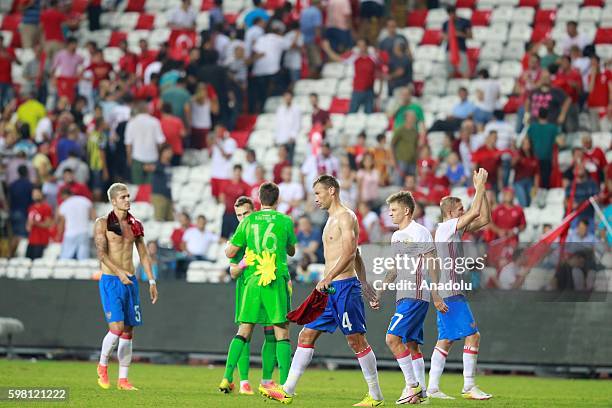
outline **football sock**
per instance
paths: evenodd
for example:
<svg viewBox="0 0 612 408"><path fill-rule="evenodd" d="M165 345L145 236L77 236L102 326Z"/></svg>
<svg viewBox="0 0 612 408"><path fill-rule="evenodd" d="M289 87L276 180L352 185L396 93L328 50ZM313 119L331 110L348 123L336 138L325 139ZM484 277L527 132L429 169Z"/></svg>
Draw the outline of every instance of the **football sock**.
<svg viewBox="0 0 612 408"><path fill-rule="evenodd" d="M418 381L417 380L414 371L413 366L413 362L410 355L410 350L406 349L403 353L395 356L396 359L405 379L406 386L409 387L415 386Z"/></svg>
<svg viewBox="0 0 612 408"><path fill-rule="evenodd" d="M291 362L291 345L289 339L285 339L281 340L277 340L276 345L276 355L278 363L279 371L279 379L281 386L286 382L290 368Z"/></svg>
<svg viewBox="0 0 612 408"><path fill-rule="evenodd" d="M273 327L266 326L264 329L264 336L265 336L261 351L262 361L262 383L264 384L268 383L272 380L272 376L276 362L276 340Z"/></svg>
<svg viewBox="0 0 612 408"><path fill-rule="evenodd" d="M463 353L463 370L464 382L463 391L469 391L475 384L475 378L476 366L478 354L478 347L469 346L465 346Z"/></svg>
<svg viewBox="0 0 612 408"><path fill-rule="evenodd" d="M293 395L298 381L311 361L314 351L314 345L307 345L299 344L294 354L287 380L284 384L283 388L286 393Z"/></svg>
<svg viewBox="0 0 612 408"><path fill-rule="evenodd" d="M241 381L248 381L249 368L250 362L250 342L246 342L243 348L237 364L240 377Z"/></svg>
<svg viewBox="0 0 612 408"><path fill-rule="evenodd" d="M383 400L383 396L378 381L376 358L374 352L369 345L366 349L356 354L365 379L368 385L370 396L376 400Z"/></svg>
<svg viewBox="0 0 612 408"><path fill-rule="evenodd" d="M233 382L233 376L234 370L240 357L245 344L246 344L246 339L240 335L236 335L231 341L226 362L226 367L225 371L224 376L230 383Z"/></svg>
<svg viewBox="0 0 612 408"><path fill-rule="evenodd" d="M430 390L439 390L439 381L443 371L448 353L440 347L435 347L431 359L431 366L429 376L429 385L427 388Z"/></svg>
<svg viewBox="0 0 612 408"><path fill-rule="evenodd" d="M412 364L414 373L425 394L426 389L425 376L425 365L422 353L412 354Z"/></svg>
<svg viewBox="0 0 612 408"><path fill-rule="evenodd" d="M102 343L101 352L99 364L107 367L109 358L114 348L118 341L121 332L117 331L109 330L105 336Z"/></svg>
<svg viewBox="0 0 612 408"><path fill-rule="evenodd" d="M128 379L128 372L132 357L132 335L127 333L123 333L119 340L117 354L118 359L119 363L119 379Z"/></svg>

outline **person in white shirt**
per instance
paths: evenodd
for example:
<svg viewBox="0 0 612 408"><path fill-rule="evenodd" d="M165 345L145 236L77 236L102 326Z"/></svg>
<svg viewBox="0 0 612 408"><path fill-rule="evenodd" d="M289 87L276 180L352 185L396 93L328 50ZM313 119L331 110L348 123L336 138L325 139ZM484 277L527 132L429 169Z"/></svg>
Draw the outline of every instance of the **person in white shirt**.
<svg viewBox="0 0 612 408"><path fill-rule="evenodd" d="M211 98L208 91L208 85L203 82L199 82L197 86L196 91L190 103L191 109L191 113L189 123L191 127L191 148L200 149L206 148L207 136L212 126L212 114L219 114L219 103L217 97Z"/></svg>
<svg viewBox="0 0 612 408"><path fill-rule="evenodd" d="M277 209L278 211L295 217L299 216L299 208L305 196L304 188L300 183L292 181L293 171L291 166L286 166L281 171L281 175L282 181L279 185L279 204Z"/></svg>
<svg viewBox="0 0 612 408"><path fill-rule="evenodd" d="M487 69L483 69L479 71L480 80L478 82L478 88L477 92L481 95L481 99L477 104L477 108L474 114L474 120L480 124L486 124L491 118L495 109L497 108L498 100L501 94L499 82L495 79L491 79Z"/></svg>
<svg viewBox="0 0 612 408"><path fill-rule="evenodd" d="M337 157L333 156L331 153L331 146L326 142L321 147L321 152L317 155L310 155L306 160L301 167L302 184L307 192L309 191L316 178L320 175L326 174L331 175L334 177L338 177L340 173L340 162Z"/></svg>
<svg viewBox="0 0 612 408"><path fill-rule="evenodd" d="M136 116L132 117L127 123L125 131L125 142L127 154L127 164L131 169L132 183L140 185L150 183L152 167L159 159L159 148L165 141L165 137L159 120L148 113L145 101L137 101L135 108Z"/></svg>
<svg viewBox="0 0 612 408"><path fill-rule="evenodd" d="M184 30L195 29L196 25L197 14L196 11L191 8L191 0L182 0L181 5L172 10L170 14L167 19L168 24L171 29L178 30Z"/></svg>
<svg viewBox="0 0 612 408"><path fill-rule="evenodd" d="M590 42L586 36L582 34L579 34L577 28L579 24L575 21L568 21L566 24L566 34L561 41L561 46L563 55L569 55L572 47L574 46L578 46L581 52Z"/></svg>
<svg viewBox="0 0 612 408"><path fill-rule="evenodd" d="M245 34L245 41L244 39L245 47L246 57L250 59L257 40L265 34L265 29L266 21L260 18L256 18L252 27L248 28Z"/></svg>
<svg viewBox="0 0 612 408"><path fill-rule="evenodd" d="M386 343L396 359L405 378L405 387L396 404L414 403L423 401L426 397L425 384L425 365L419 344L423 344L423 328L429 305L430 293L436 309L442 313L446 313L448 308L435 289L431 290L427 287L425 273L429 271L432 283L438 283L439 267L436 262L429 262L436 259L436 251L431 234L424 226L415 222L413 218L416 203L410 191L401 191L388 197L386 201L389 206L389 212L393 223L399 227L393 234L391 239L393 258L401 261L388 271L382 283L395 283L402 286L397 288L396 312L392 317L386 336ZM385 288L378 287L379 296Z"/></svg>
<svg viewBox="0 0 612 408"><path fill-rule="evenodd" d="M301 78L302 56L303 39L297 22L293 22L289 27L287 32L284 37L287 42L294 46L285 52L284 57L283 66L288 70L291 83L295 83Z"/></svg>
<svg viewBox="0 0 612 408"><path fill-rule="evenodd" d="M297 105L293 103L293 93L287 89L283 95L283 103L280 104L276 111L275 142L277 146L282 145L286 146L288 153L288 159L290 163L293 163L293 159L295 148L296 139L301 129L301 124L302 120L301 111Z"/></svg>
<svg viewBox="0 0 612 408"><path fill-rule="evenodd" d="M69 189L63 189L62 194L63 201L58 210L56 223L58 226L58 231L63 232L63 239L61 248L60 259L76 259L81 260L90 258L90 238L89 233L93 230L90 225L90 221L94 220L96 216L92 203L88 198L81 196L74 195Z"/></svg>
<svg viewBox="0 0 612 408"><path fill-rule="evenodd" d="M243 164L243 171L242 178L244 182L251 186L255 185L257 181L257 177L256 175L258 164L256 158L256 152L252 149L246 149L246 163Z"/></svg>
<svg viewBox="0 0 612 408"><path fill-rule="evenodd" d="M207 218L203 215L199 215L197 218L196 226L188 228L183 235L182 240L182 248L192 260L201 260L214 262L215 261L207 257L207 255L211 245L219 241L219 237L210 231L206 231Z"/></svg>
<svg viewBox="0 0 612 408"><path fill-rule="evenodd" d="M233 171L232 161L232 157L238 147L236 141L230 137L229 132L221 125L216 125L214 131L209 140L209 146L211 146L211 181L212 195L219 198L222 188L222 184L227 180L231 179Z"/></svg>

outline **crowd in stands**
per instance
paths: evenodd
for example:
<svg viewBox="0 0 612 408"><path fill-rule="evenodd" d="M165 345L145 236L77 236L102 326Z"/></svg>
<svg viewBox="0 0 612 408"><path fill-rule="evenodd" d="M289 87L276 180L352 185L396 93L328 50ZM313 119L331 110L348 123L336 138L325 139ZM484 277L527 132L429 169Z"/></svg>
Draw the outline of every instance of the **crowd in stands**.
<svg viewBox="0 0 612 408"><path fill-rule="evenodd" d="M223 0L215 0L208 10L209 29L196 31L199 10L186 0L165 15L171 36L155 50L145 38L135 45L122 38L116 45L120 56L112 63L107 61L106 45L78 40L79 27L99 30L101 17L123 2L89 1L83 15L73 12L72 2L57 0L16 0L6 15L22 15L13 39L0 35L0 146L2 166L0 201L3 256L13 256L21 240L28 240L27 257L40 258L49 242L62 242L61 258L90 258L91 221L96 218L96 204L107 201L105 191L112 182L128 182L152 204L154 221L178 223L169 240L175 253L177 276L183 278L190 261L212 261L210 247L228 240L237 225L233 202L243 195L257 200L258 187L267 179L280 184L279 209L294 218L299 249L293 270L304 281L316 279L308 265L322 262L321 232L326 216L315 208L310 194L312 181L320 174L332 174L340 180L342 201L356 212L360 225L359 244L385 242L393 229L384 200L388 194L402 188L412 192L418 202L414 218L434 232L438 218L427 209L455 191L469 198L472 171L481 167L488 171L493 223L471 240L482 242L516 242L527 226L525 208L545 207L548 189L566 189L561 201L562 213L569 213L591 196L601 195L600 206L608 223L612 222L612 165L609 160L612 113L612 62L597 55L593 43L580 33L576 21L567 21L567 33L559 45L550 37L528 43L510 100L502 94L500 81L485 67L471 65L468 46L473 36L471 22L450 5L440 33L446 52L447 78L472 79L475 86L456 88L457 99L447 115L426 121L427 109L413 71L418 59L413 46L400 30L404 26L381 1L320 0L298 3L280 2L276 8L257 0L239 17L224 12ZM204 163L211 167L204 181L215 202L224 207L220 229L207 227L210 213L194 213L173 195L173 174L176 167ZM349 100L341 110L322 107L320 94L314 91L298 101L295 92L302 79L321 79L324 67L342 63L354 72ZM591 206L572 224L569 240L612 245L612 236ZM353 117L359 110L367 114L385 113L383 128L374 135L364 129L353 138L334 132L337 116ZM267 152L250 147L260 135L243 125L265 115L272 121L269 144L277 156L271 164ZM594 142L592 133L608 134L607 147ZM511 286L503 273L489 285ZM15 50L31 50L29 61L20 61ZM570 167L560 168L559 156L571 155ZM148 249L157 256L164 248L152 241ZM24 81L15 81L17 64ZM241 151L245 160L235 161Z"/></svg>

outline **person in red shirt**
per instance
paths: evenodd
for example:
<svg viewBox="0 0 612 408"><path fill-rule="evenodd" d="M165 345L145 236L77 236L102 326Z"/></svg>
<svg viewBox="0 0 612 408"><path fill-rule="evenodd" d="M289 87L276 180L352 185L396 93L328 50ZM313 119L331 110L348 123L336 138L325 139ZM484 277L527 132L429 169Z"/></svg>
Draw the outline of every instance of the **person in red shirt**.
<svg viewBox="0 0 612 408"><path fill-rule="evenodd" d="M522 207L514 204L514 190L509 187L503 189L502 198L502 203L495 208L492 212L492 223L490 224L490 228L498 238L510 238L514 243L518 242L518 234L526 228L526 219Z"/></svg>
<svg viewBox="0 0 612 408"><path fill-rule="evenodd" d="M482 167L488 172L491 178L492 187L497 194L503 187L503 177L501 163L501 152L496 148L497 132L492 129L487 136L483 145L472 154L472 161L474 162L476 171L477 169Z"/></svg>
<svg viewBox="0 0 612 408"><path fill-rule="evenodd" d="M107 62L103 58L103 54L101 50L97 50L93 53L90 65L84 70L92 72L92 85L95 90L99 89L100 81L110 79L110 75L113 71L113 65Z"/></svg>
<svg viewBox="0 0 612 408"><path fill-rule="evenodd" d="M287 149L285 145L280 145L278 150L279 160L273 167L273 179L274 183L279 184L283 181L282 176L282 169L287 166L292 167L288 159L288 153Z"/></svg>
<svg viewBox="0 0 612 408"><path fill-rule="evenodd" d="M4 108L5 105L13 99L14 95L12 77L12 63L15 62L21 66L20 62L16 57L15 53L12 48L8 48L4 46L4 37L0 35L0 108Z"/></svg>
<svg viewBox="0 0 612 408"><path fill-rule="evenodd" d="M134 53L129 50L127 41L120 41L119 48L123 53L119 60L119 69L123 72L128 73L131 75L135 75L136 73L138 61L138 56Z"/></svg>
<svg viewBox="0 0 612 408"><path fill-rule="evenodd" d="M375 79L379 66L379 62L376 56L370 54L368 48L369 45L367 39L358 39L357 44L358 52L350 54L346 59L334 52L327 40L323 42L322 47L331 60L348 64L353 63L355 75L353 79L353 88L350 105L349 113L356 113L362 105L365 113L370 115L374 110L374 102L375 98L374 87Z"/></svg>
<svg viewBox="0 0 612 408"><path fill-rule="evenodd" d="M63 202L62 193L65 189L69 189L72 193L72 195L76 195L83 196L92 201L92 193L86 185L78 182L75 180L74 171L70 168L65 168L62 175L64 183L59 186L57 196L57 207Z"/></svg>
<svg viewBox="0 0 612 408"><path fill-rule="evenodd" d="M221 186L220 201L225 202L225 210L222 221L221 237L224 239L229 239L239 224L235 213L234 202L241 196L248 196L251 190L251 186L250 186L242 180L242 166L238 164L233 167L233 177Z"/></svg>
<svg viewBox="0 0 612 408"><path fill-rule="evenodd" d="M612 112L612 71L605 69L601 69L599 57L595 55L591 57L591 65L588 80L588 93L587 105L589 109L592 131L601 131L600 118L605 115L606 111Z"/></svg>
<svg viewBox="0 0 612 408"><path fill-rule="evenodd" d="M40 186L35 186L32 191L32 199L34 203L29 207L27 216L26 229L29 233L28 242L28 246L26 252L26 257L32 259L37 259L42 257L51 237L51 228L53 224L53 211L50 205L44 201L44 195Z"/></svg>
<svg viewBox="0 0 612 408"><path fill-rule="evenodd" d="M181 247L183 235L185 231L193 226L191 222L190 215L186 212L181 212L178 217L180 226L174 229L171 235L170 239L172 243L174 249L179 252L181 251Z"/></svg>
<svg viewBox="0 0 612 408"><path fill-rule="evenodd" d="M319 96L315 93L310 93L309 97L312 108L312 115L311 119L313 126L318 123L320 124L323 130L322 136L325 137L325 131L332 127L331 117L329 112L319 107Z"/></svg>
<svg viewBox="0 0 612 408"><path fill-rule="evenodd" d="M583 154L585 163L585 167L593 179L598 183L604 180L604 170L607 165L607 161L605 153L598 147L594 147L591 135L589 133L585 133L582 137Z"/></svg>
<svg viewBox="0 0 612 408"><path fill-rule="evenodd" d="M54 56L58 51L62 49L65 42L62 26L69 20L67 14L58 9L58 0L51 0L48 8L41 13L40 18L44 41L44 49L51 61L53 61Z"/></svg>
<svg viewBox="0 0 612 408"><path fill-rule="evenodd" d="M514 180L514 186L519 204L523 207L528 207L531 202L531 195L534 188L539 188L540 182L540 171L539 162L533 151L530 139L526 136L522 141L520 149L517 155L513 156L512 162L515 173Z"/></svg>
<svg viewBox="0 0 612 408"><path fill-rule="evenodd" d="M178 117L172 114L172 105L166 102L162 106L162 115L160 121L163 132L166 138L166 142L171 146L173 153L171 164L172 166L176 166L180 165L181 159L184 151L183 146L183 140L187 135L187 133L182 120Z"/></svg>
<svg viewBox="0 0 612 408"><path fill-rule="evenodd" d="M147 41L143 39L139 40L139 44L141 51L140 55L138 56L137 69L137 75L142 78L146 69L148 65L156 61L157 56L157 52L153 50L149 50Z"/></svg>
<svg viewBox="0 0 612 408"><path fill-rule="evenodd" d="M552 85L560 88L572 99L572 103L577 104L579 100L579 95L582 90L582 78L580 72L571 66L571 58L568 56L564 56L560 58L560 63L557 71L552 81Z"/></svg>

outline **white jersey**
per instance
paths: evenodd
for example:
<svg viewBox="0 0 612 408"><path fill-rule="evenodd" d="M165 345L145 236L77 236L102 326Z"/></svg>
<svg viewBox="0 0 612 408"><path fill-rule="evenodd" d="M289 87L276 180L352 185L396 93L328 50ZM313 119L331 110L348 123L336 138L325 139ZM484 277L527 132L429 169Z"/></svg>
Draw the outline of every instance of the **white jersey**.
<svg viewBox="0 0 612 408"><path fill-rule="evenodd" d="M391 241L396 259L396 267L398 275L396 281L402 284L397 291L397 300L408 298L423 300L429 302L430 298L430 290L426 287L420 288L425 281L425 259L424 255L436 249L435 248L431 234L425 227L413 220L408 226L393 233Z"/></svg>
<svg viewBox="0 0 612 408"><path fill-rule="evenodd" d="M441 269L439 282L444 284L449 282L456 283L460 283L461 277L455 271L456 259L463 256L461 242L461 231L457 231L457 225L460 218L454 218L449 220L439 223L435 235L435 239L438 256L441 260ZM439 290L439 293L442 298L463 294L458 290Z"/></svg>

